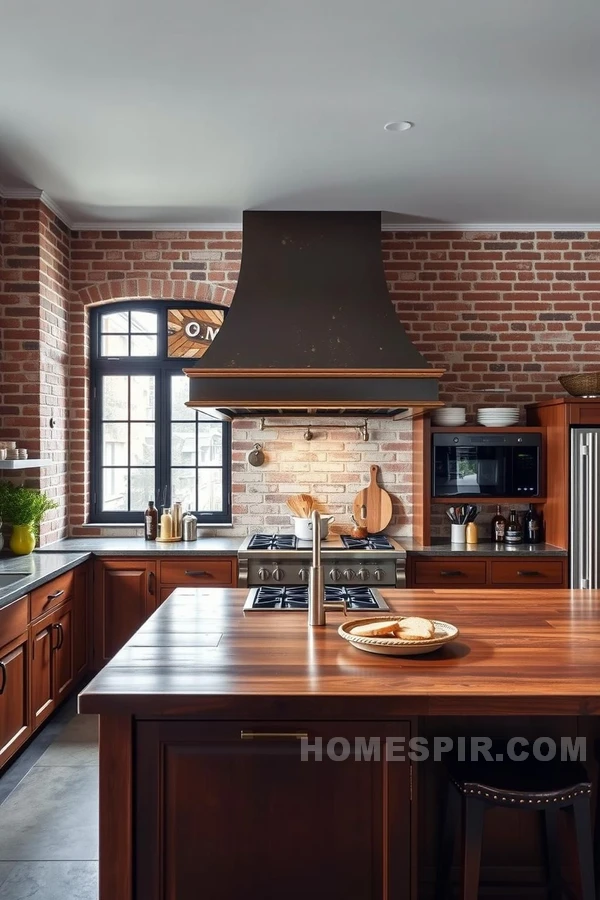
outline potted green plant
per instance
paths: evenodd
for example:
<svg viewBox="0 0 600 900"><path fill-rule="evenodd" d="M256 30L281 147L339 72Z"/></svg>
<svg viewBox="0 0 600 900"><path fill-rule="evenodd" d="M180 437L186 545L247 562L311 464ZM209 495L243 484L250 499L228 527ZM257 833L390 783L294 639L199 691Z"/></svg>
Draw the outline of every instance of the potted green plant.
<svg viewBox="0 0 600 900"><path fill-rule="evenodd" d="M43 493L22 485L16 486L9 482L1 482L0 487L0 512L3 519L12 525L12 532L9 544L11 550L18 555L25 555L31 553L35 546L40 524L44 516L49 510L57 508L58 504Z"/></svg>

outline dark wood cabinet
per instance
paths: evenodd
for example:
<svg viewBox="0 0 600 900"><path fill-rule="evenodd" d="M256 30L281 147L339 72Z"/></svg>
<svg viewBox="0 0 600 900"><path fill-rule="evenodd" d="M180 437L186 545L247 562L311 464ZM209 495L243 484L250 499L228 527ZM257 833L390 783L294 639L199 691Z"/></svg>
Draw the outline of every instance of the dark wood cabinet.
<svg viewBox="0 0 600 900"><path fill-rule="evenodd" d="M40 619L30 627L31 635L31 703L32 722L34 729L42 723L70 692L75 680L73 661L73 610L71 598L55 610Z"/></svg>
<svg viewBox="0 0 600 900"><path fill-rule="evenodd" d="M0 768L31 734L31 722L29 702L29 644L27 630L0 648Z"/></svg>
<svg viewBox="0 0 600 900"><path fill-rule="evenodd" d="M159 560L161 589L166 586L181 587L235 587L237 583L237 559L233 557L210 557L199 556L175 559Z"/></svg>
<svg viewBox="0 0 600 900"><path fill-rule="evenodd" d="M457 585L474 586L486 584L486 565L485 560L472 560L445 558L430 558L424 559L418 558L413 562L412 571L411 586L420 587L438 586L451 588Z"/></svg>
<svg viewBox="0 0 600 900"><path fill-rule="evenodd" d="M301 723L289 722L241 723L158 722L138 722L136 732L138 786L136 820L141 824L137 834L135 877L137 900L195 900L206 891L213 900L236 900L242 896L324 900L404 898L410 897L411 859L410 837L411 777L409 761L392 761L386 751L385 737L409 739L408 723ZM380 759L356 760L354 738L377 738L381 751ZM307 762L302 760L300 734L307 734L311 744L321 742L323 753L320 762L311 753ZM327 746L338 755L348 754L345 760L328 758ZM243 858L243 865L231 865L231 847L238 862Z"/></svg>
<svg viewBox="0 0 600 900"><path fill-rule="evenodd" d="M101 668L126 642L139 628L158 606L157 594L156 560L141 558L120 558L106 559L95 559L94 569L94 668Z"/></svg>
<svg viewBox="0 0 600 900"><path fill-rule="evenodd" d="M60 607L53 615L53 628L55 633L53 650L54 678L54 700L57 705L69 692L74 682L73 647L74 632L73 627L73 605L71 599Z"/></svg>
<svg viewBox="0 0 600 900"><path fill-rule="evenodd" d="M90 567L86 564L74 570L72 601L72 634L73 656L73 675L75 680L78 681L89 671L92 641L91 628L91 615L90 574Z"/></svg>
<svg viewBox="0 0 600 900"><path fill-rule="evenodd" d="M532 554L515 557L493 557L479 556L475 559L457 555L445 557L420 554L409 554L407 565L407 586L418 588L446 587L451 589L457 586L470 587L486 586L497 588L537 588L541 587L560 588L567 586L567 557L536 556Z"/></svg>
<svg viewBox="0 0 600 900"><path fill-rule="evenodd" d="M31 639L31 668L30 673L31 695L31 709L32 725L35 730L50 714L54 708L53 646L55 641L54 616L53 612L43 617L30 627Z"/></svg>
<svg viewBox="0 0 600 900"><path fill-rule="evenodd" d="M595 399L587 399L563 396L538 403L527 407L527 420L529 424L545 426L547 436L547 456L551 463L551 469L547 483L547 498L543 508L545 524L545 537L548 542L563 548L568 548L570 539L570 478L571 474L570 457L571 427L600 427L600 402Z"/></svg>
<svg viewBox="0 0 600 900"><path fill-rule="evenodd" d="M0 770L27 739L70 694L88 670L91 644L90 625L89 566L86 562L37 588L29 594L0 608Z"/></svg>

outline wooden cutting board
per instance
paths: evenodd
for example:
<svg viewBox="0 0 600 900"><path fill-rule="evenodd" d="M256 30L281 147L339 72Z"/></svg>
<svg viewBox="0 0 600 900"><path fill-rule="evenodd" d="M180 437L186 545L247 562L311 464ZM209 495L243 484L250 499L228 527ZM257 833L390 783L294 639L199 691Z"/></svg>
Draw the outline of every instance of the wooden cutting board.
<svg viewBox="0 0 600 900"><path fill-rule="evenodd" d="M353 504L353 514L358 523L366 526L369 533L375 534L384 530L392 519L392 500L389 494L377 484L377 479L379 468L376 464L370 466L371 479L368 487L358 493Z"/></svg>

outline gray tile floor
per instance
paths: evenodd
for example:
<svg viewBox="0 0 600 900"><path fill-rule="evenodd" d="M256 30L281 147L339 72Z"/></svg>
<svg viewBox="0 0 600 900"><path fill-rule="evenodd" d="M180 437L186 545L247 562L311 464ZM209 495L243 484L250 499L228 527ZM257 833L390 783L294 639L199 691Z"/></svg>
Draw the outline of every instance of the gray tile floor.
<svg viewBox="0 0 600 900"><path fill-rule="evenodd" d="M27 752L28 771L23 771L25 760L19 760L14 768L21 777L15 784L17 774L10 769L0 780L0 900L96 900L98 872L98 754L96 717L73 715L72 710L62 715L62 720L50 722L52 741L34 741Z"/></svg>

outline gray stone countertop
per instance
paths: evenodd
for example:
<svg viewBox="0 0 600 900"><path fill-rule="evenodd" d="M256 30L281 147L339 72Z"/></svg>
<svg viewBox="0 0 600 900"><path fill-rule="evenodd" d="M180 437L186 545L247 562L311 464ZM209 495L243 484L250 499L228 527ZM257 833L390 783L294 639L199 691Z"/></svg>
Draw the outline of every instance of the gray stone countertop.
<svg viewBox="0 0 600 900"><path fill-rule="evenodd" d="M8 557L0 556L0 607L6 606L14 600L28 593L37 587L84 562L90 557L90 552L63 553L41 554L35 553L20 557L12 556ZM9 584L5 583L9 576L19 576L15 581Z"/></svg>
<svg viewBox="0 0 600 900"><path fill-rule="evenodd" d="M431 545L423 545L411 538L397 538L409 553L443 556L451 555L456 556L466 556L475 555L501 557L507 558L511 556L533 556L564 557L568 556L568 551L546 543L532 544L497 544L490 542L480 542L476 544L455 544L445 539L433 539Z"/></svg>
<svg viewBox="0 0 600 900"><path fill-rule="evenodd" d="M96 556L129 556L144 555L156 557L189 556L235 556L243 538L221 537L201 538L191 542L183 542L163 543L155 541L147 541L142 537L91 537L89 538L68 538L43 546L36 551L39 554L74 552L92 553Z"/></svg>

